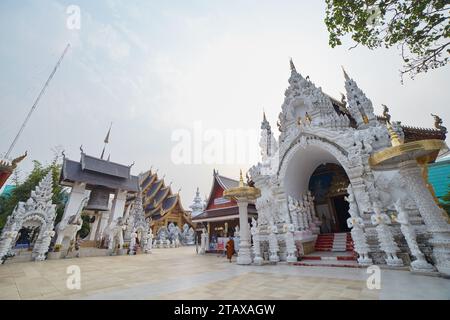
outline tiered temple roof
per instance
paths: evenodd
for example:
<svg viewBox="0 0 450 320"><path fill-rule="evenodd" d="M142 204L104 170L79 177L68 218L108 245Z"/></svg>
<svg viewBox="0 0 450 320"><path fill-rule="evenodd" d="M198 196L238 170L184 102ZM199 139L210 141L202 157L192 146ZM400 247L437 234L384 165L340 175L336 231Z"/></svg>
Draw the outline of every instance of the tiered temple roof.
<svg viewBox="0 0 450 320"><path fill-rule="evenodd" d="M165 225L169 222L176 222L181 228L184 223L191 224L191 219L187 211L182 206L179 193L173 193L170 185L165 185L164 177L159 178L157 172L153 172L150 170L141 175L140 185L142 194L144 211L146 217L151 217L152 221L152 224Z"/></svg>

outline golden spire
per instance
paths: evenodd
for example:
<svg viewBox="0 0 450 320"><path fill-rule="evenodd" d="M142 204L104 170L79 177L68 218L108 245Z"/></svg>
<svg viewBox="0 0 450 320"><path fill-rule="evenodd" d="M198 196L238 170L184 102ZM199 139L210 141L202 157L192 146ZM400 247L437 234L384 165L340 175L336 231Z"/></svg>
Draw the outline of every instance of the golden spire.
<svg viewBox="0 0 450 320"><path fill-rule="evenodd" d="M392 146L397 146L403 144L403 143L396 132L395 131L392 126L390 122L387 122L387 129L391 139L391 142Z"/></svg>
<svg viewBox="0 0 450 320"><path fill-rule="evenodd" d="M244 184L242 171L240 168L240 174L239 187L244 187Z"/></svg>

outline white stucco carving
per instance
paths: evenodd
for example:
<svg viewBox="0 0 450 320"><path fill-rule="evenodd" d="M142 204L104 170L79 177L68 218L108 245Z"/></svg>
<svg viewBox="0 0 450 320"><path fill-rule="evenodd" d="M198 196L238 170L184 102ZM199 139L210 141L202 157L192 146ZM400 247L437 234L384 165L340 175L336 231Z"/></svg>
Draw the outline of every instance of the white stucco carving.
<svg viewBox="0 0 450 320"><path fill-rule="evenodd" d="M413 169L405 167L399 170L395 168L387 171L374 171L369 164L369 157L374 153L391 146L390 136L385 123L377 119L372 103L352 78L345 72L346 105L339 104L299 73L291 60L291 74L277 123L280 134L278 138L274 137L265 114L261 126L261 162L253 166L249 171L252 180L261 191L261 196L255 201L258 212L258 228L252 239L258 239L260 247L267 246L269 259L275 262L290 256L287 247L292 247L288 229L294 228L295 239L307 238L318 232L320 223L308 184L312 174L319 165L331 162L342 167L350 181L348 201L350 217L347 221L352 237L359 264L366 265L374 263L373 254L377 256L376 263L386 263L392 266L400 266L404 263L398 256L400 249L394 237L402 236L410 240L414 238L409 227L396 223L392 225L387 212L395 210L395 202L401 198L405 207L414 213L415 230L423 234L425 226L433 235L432 240L423 246L434 246L433 257L439 271L448 271L450 244L448 240L449 227L434 204L430 193L424 185L422 177L412 170L417 170L417 164ZM400 123L392 121L392 128L400 137L404 136ZM410 249L417 261L419 257Z"/></svg>
<svg viewBox="0 0 450 320"><path fill-rule="evenodd" d="M52 193L53 183L52 172L50 171L39 183L35 190L31 192L30 198L25 202L19 202L7 220L2 232L0 240L0 258L3 262L5 257L11 253L17 239L18 234L22 228L31 226L39 228L39 234L32 250L32 259L38 261L45 260L49 247L52 238L55 234L54 230L54 223L56 216L56 207L52 202L53 191Z"/></svg>

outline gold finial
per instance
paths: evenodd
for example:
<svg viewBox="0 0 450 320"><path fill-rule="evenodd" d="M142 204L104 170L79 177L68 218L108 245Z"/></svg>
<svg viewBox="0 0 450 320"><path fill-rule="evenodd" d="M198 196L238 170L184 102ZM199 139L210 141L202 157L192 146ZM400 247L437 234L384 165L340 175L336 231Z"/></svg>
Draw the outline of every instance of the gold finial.
<svg viewBox="0 0 450 320"><path fill-rule="evenodd" d="M369 119L368 119L367 115L363 114L362 118L363 116L363 120L364 124L368 124L369 123Z"/></svg>
<svg viewBox="0 0 450 320"><path fill-rule="evenodd" d="M387 122L387 129L391 139L391 142L392 146L397 146L403 144L403 143L396 132L395 131L392 126L390 122Z"/></svg>
<svg viewBox="0 0 450 320"><path fill-rule="evenodd" d="M243 178L242 169L240 169L240 174L239 187L244 187L244 183Z"/></svg>

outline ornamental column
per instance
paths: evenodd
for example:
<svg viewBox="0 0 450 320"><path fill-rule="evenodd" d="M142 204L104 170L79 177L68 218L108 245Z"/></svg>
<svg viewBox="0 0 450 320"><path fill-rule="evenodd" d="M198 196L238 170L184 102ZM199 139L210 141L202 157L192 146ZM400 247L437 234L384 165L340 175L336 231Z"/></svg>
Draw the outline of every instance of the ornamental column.
<svg viewBox="0 0 450 320"><path fill-rule="evenodd" d="M232 198L237 200L239 210L240 232L240 242L237 263L243 265L248 265L252 263L251 246L250 235L249 231L248 218L248 202L255 199L261 195L260 190L256 188L244 185L242 171L240 171L240 176L239 187L231 188L225 191L224 192L223 196L228 199Z"/></svg>
<svg viewBox="0 0 450 320"><path fill-rule="evenodd" d="M85 198L86 184L84 183L79 182L75 182L72 188L67 204L66 204L64 213L62 218L61 221L68 221L68 219L72 216L77 214L79 209L82 202Z"/></svg>
<svg viewBox="0 0 450 320"><path fill-rule="evenodd" d="M404 143L393 129L388 121L387 129L391 139L392 146L372 154L369 159L369 164L373 167L378 169L391 168L395 165L399 170L400 178L414 200L428 230L432 235L430 242L433 246L433 257L437 270L446 275L450 275L450 226L444 217L442 210L437 206L429 189L428 189L417 161L424 163L431 159L434 159L441 149L446 147L445 141L436 139L421 140Z"/></svg>
<svg viewBox="0 0 450 320"><path fill-rule="evenodd" d="M98 216L100 215L95 212L94 213L91 217L91 218L93 217L94 218L94 222L90 224L90 232L88 238L89 241L95 241L96 239L97 228L98 228L100 217Z"/></svg>
<svg viewBox="0 0 450 320"><path fill-rule="evenodd" d="M244 265L252 263L251 250L250 251L251 246L250 239L248 224L248 202L246 198L239 198L237 199L239 211L240 233L240 239L238 256L237 261L238 264L244 264Z"/></svg>
<svg viewBox="0 0 450 320"><path fill-rule="evenodd" d="M117 190L114 197L112 205L111 212L108 225L109 224L110 225L119 218L123 218L126 201L127 190Z"/></svg>
<svg viewBox="0 0 450 320"><path fill-rule="evenodd" d="M439 272L450 275L450 227L443 215L443 210L437 206L432 195L428 189L422 175L421 169L415 160L414 160L401 163L399 171L401 178L408 189L411 196L414 200L428 230L432 235L430 242L433 246L433 257L436 263L436 266Z"/></svg>
<svg viewBox="0 0 450 320"><path fill-rule="evenodd" d="M418 271L433 271L434 269L432 265L427 262L424 255L420 249L416 239L416 234L413 226L410 224L408 214L403 205L400 199L395 202L395 207L398 213L397 220L401 225L401 230L406 239L407 243L412 255L417 259L411 263L411 269Z"/></svg>

